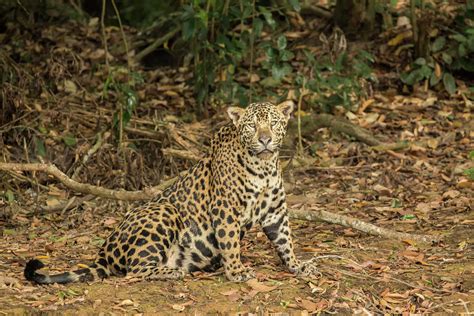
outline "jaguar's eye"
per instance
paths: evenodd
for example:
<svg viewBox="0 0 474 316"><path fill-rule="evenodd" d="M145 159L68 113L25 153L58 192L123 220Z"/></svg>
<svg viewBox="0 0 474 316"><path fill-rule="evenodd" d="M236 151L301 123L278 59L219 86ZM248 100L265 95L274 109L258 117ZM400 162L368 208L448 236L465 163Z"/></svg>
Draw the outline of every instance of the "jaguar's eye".
<svg viewBox="0 0 474 316"><path fill-rule="evenodd" d="M273 127L277 125L278 123L278 121L276 120L272 120L271 123L272 128Z"/></svg>
<svg viewBox="0 0 474 316"><path fill-rule="evenodd" d="M247 128L252 131L255 131L256 129L256 125L254 124L251 124L247 125Z"/></svg>

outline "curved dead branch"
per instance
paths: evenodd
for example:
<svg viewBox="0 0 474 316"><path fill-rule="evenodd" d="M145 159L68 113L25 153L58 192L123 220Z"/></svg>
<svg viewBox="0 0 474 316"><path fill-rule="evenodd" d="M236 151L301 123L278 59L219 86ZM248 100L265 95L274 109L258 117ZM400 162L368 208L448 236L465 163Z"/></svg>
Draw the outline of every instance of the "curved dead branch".
<svg viewBox="0 0 474 316"><path fill-rule="evenodd" d="M176 181L177 177L165 181L159 185L138 191L113 190L93 185L80 183L70 178L55 166L51 164L33 163L22 164L16 163L0 163L0 170L11 171L39 171L44 172L55 177L68 188L81 193L94 195L105 198L130 201L143 200L148 200L160 193L164 189ZM388 238L394 238L398 240L411 240L421 242L432 242L437 240L434 237L398 232L377 226L345 215L332 213L312 208L309 210L290 210L289 214L291 218L310 221L323 221L348 227L374 235L381 236ZM301 200L308 200L304 196ZM186 171L180 173L181 177ZM299 197L290 197L294 199Z"/></svg>

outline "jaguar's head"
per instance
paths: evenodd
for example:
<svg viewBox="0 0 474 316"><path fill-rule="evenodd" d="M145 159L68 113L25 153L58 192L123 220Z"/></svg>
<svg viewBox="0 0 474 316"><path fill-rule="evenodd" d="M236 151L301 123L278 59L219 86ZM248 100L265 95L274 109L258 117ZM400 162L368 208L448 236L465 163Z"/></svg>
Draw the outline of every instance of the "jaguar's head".
<svg viewBox="0 0 474 316"><path fill-rule="evenodd" d="M252 103L245 109L237 107L228 107L228 114L239 132L241 144L248 150L250 154L254 155L262 159L268 159L278 152L282 144L283 139L286 133L287 125L290 115L293 110L294 106L293 102L288 101L278 105L274 105L268 102L262 103Z"/></svg>

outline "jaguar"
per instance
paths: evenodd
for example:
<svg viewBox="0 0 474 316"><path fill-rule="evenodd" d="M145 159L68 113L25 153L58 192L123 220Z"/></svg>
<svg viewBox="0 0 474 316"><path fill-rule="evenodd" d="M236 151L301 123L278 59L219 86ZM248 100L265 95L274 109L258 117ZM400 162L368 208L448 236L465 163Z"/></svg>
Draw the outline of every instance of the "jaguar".
<svg viewBox="0 0 474 316"><path fill-rule="evenodd" d="M300 261L295 256L283 183L279 153L294 105L291 101L277 105L267 102L249 104L246 108L230 107L226 110L231 121L220 129L212 138L209 153L171 185L152 199L126 213L122 221L107 238L100 250L96 260L86 268L50 275L37 272L45 266L40 260L32 259L25 266L24 275L27 280L40 284L79 282L88 282L112 276L130 276L146 280L180 279L187 274L197 271L213 271L222 267L228 281L241 282L255 277L255 271L241 262L240 242L248 230L258 223L274 246L282 262L290 272L300 275L310 275L316 273L316 265L311 261Z"/></svg>

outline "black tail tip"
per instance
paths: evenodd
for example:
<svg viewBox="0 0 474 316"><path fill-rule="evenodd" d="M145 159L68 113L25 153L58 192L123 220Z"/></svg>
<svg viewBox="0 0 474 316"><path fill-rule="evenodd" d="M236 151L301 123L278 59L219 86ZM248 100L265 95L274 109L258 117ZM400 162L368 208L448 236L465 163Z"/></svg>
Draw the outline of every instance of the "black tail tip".
<svg viewBox="0 0 474 316"><path fill-rule="evenodd" d="M25 267L24 274L25 278L30 281L34 281L35 279L36 274L36 270L38 270L44 267L45 266L44 263L39 260L35 259L31 259L33 260L28 261Z"/></svg>

